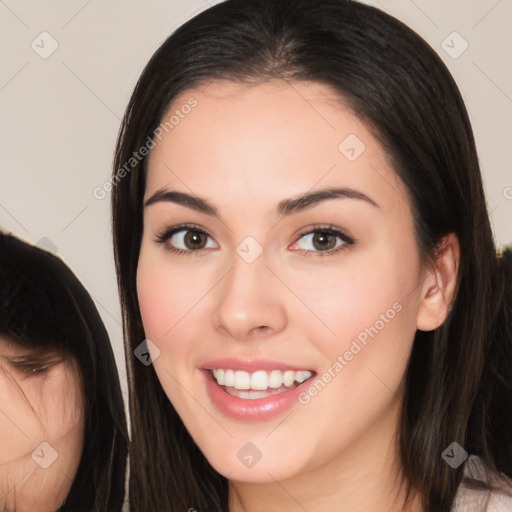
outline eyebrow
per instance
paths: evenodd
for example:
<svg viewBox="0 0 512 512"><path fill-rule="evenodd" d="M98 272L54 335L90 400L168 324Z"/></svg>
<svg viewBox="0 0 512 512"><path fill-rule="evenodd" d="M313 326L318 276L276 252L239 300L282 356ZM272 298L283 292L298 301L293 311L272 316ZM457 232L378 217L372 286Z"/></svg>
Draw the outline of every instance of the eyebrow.
<svg viewBox="0 0 512 512"><path fill-rule="evenodd" d="M377 208L380 208L378 204L367 195L359 191L349 188L330 188L307 193L294 198L290 198L279 202L276 211L279 218L297 213L313 207L328 200L339 199L353 199L363 201ZM170 202L187 207L210 216L219 217L219 213L216 207L203 198L182 192L168 190L164 188L159 190L155 193L144 203L144 208L159 202Z"/></svg>

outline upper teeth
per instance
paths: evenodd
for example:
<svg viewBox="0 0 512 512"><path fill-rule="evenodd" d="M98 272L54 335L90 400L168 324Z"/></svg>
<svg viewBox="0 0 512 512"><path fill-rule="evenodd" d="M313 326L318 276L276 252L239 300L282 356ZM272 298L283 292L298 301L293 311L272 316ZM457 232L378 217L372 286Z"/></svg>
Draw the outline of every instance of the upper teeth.
<svg viewBox="0 0 512 512"><path fill-rule="evenodd" d="M240 370L222 369L213 369L212 372L218 384L231 387L241 390L249 389L258 390L265 390L268 388L278 388L282 386L291 387L296 380L300 384L312 376L312 372L308 371L294 371L290 370L282 372L281 370L273 370L269 372L263 370L259 370L252 373Z"/></svg>

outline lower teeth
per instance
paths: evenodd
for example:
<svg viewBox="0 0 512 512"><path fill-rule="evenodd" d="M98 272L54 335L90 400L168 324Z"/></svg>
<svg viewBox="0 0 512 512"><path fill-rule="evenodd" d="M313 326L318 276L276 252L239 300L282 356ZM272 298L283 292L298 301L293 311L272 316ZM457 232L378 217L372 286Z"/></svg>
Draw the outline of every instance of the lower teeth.
<svg viewBox="0 0 512 512"><path fill-rule="evenodd" d="M233 396L244 399L254 399L265 398L272 395L281 393L292 389L297 386L296 382L293 387L287 387L283 385L279 388L274 388L276 389L269 388L266 390L239 390L233 387L229 387L223 386L224 391Z"/></svg>

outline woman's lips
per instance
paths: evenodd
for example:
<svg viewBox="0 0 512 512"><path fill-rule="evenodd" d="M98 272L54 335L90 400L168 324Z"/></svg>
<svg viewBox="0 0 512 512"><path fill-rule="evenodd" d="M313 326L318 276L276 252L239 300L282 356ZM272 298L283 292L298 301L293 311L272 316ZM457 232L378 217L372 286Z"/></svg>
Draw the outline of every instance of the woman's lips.
<svg viewBox="0 0 512 512"><path fill-rule="evenodd" d="M287 364L275 360L263 359L256 356L255 357L235 358L225 358L210 360L200 365L200 369L227 369L240 370L250 372L254 372L258 370L264 370L268 371L277 370L285 371L290 370L296 371L308 369L309 368L291 364Z"/></svg>
<svg viewBox="0 0 512 512"><path fill-rule="evenodd" d="M298 400L298 396L315 372L298 370L294 374L307 372L311 375L301 383L294 382L291 387L283 384L278 387L270 387L264 390L252 389L237 389L232 386L223 386L218 383L210 369L202 368L202 373L204 377L207 392L213 404L224 414L233 419L252 422L271 420L281 415L292 407Z"/></svg>

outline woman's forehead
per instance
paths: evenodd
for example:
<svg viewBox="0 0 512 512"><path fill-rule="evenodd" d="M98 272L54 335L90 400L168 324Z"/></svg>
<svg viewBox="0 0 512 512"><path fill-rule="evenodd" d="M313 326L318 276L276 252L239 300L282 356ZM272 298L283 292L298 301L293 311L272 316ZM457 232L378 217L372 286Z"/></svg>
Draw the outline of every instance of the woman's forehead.
<svg viewBox="0 0 512 512"><path fill-rule="evenodd" d="M181 94L163 117L161 131L149 156L146 200L158 190L179 183L206 196L222 190L223 198L251 197L253 201L270 199L271 190L277 191L274 202L284 197L300 194L313 188L340 187L359 189L365 194L383 196L384 203L396 202L397 190L401 199L405 198L403 188L389 162L387 153L362 120L340 102L336 103L332 92L327 86L314 82L286 82L281 80L250 86L224 82L210 83L206 89L192 89ZM179 122L165 124L168 116L174 116ZM195 105L193 109L183 107L191 104L191 98Z"/></svg>

